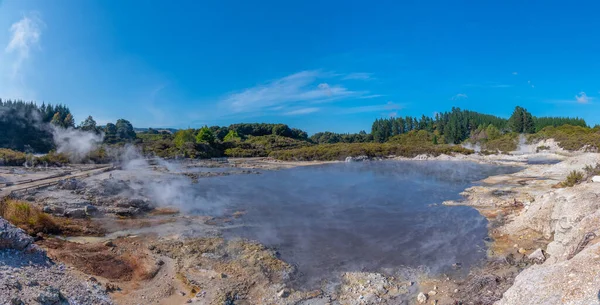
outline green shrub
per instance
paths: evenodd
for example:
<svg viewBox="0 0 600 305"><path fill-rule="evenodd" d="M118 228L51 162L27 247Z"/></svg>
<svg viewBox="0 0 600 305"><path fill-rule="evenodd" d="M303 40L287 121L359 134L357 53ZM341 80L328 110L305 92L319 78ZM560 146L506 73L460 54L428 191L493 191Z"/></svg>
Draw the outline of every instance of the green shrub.
<svg viewBox="0 0 600 305"><path fill-rule="evenodd" d="M560 183L559 187L572 187L577 184L581 183L584 179L584 177L583 173L579 171L573 170L573 171L569 173L569 174L564 181Z"/></svg>
<svg viewBox="0 0 600 305"><path fill-rule="evenodd" d="M508 133L483 143L482 146L485 150L505 152L515 151L518 146L518 133Z"/></svg>
<svg viewBox="0 0 600 305"><path fill-rule="evenodd" d="M550 126L544 128L536 134L529 135L527 140L530 143L547 139L554 139L561 148L568 150L578 150L582 149L589 150L597 150L600 146L600 133L597 129L579 126L564 125L557 127Z"/></svg>
<svg viewBox="0 0 600 305"><path fill-rule="evenodd" d="M36 163L41 164L43 164L49 166L62 166L70 163L69 158L66 154L61 153L57 153L53 151L50 151L49 153L45 155L38 158L37 157Z"/></svg>
<svg viewBox="0 0 600 305"><path fill-rule="evenodd" d="M541 145L537 147L536 148L536 152L544 151L549 150L550 150L550 147L549 146Z"/></svg>
<svg viewBox="0 0 600 305"><path fill-rule="evenodd" d="M0 166L20 166L24 164L27 160L27 158L26 154L22 152L16 151L10 149L0 148Z"/></svg>
<svg viewBox="0 0 600 305"><path fill-rule="evenodd" d="M373 158L384 158L390 156L414 157L418 155L425 154L436 156L443 154L451 155L456 153L469 154L473 153L473 151L457 145L435 145L431 144L425 145L403 145L392 143L337 143L335 144L324 144L294 149L286 150L274 151L269 154L270 157L281 160L294 161L312 161L316 160L327 161L344 160L347 156L354 157L364 155Z"/></svg>

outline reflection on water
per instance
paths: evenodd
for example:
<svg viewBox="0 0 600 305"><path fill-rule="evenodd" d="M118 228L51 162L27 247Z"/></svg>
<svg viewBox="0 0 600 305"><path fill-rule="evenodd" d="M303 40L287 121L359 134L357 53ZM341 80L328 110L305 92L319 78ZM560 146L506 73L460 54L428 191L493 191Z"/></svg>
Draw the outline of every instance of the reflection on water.
<svg viewBox="0 0 600 305"><path fill-rule="evenodd" d="M491 175L518 171L513 167L499 167L468 162L435 162L388 161L382 162L344 163L267 172L262 175L242 175L203 179L198 184L198 193L209 202L222 204L231 209L242 209L247 212L239 221L248 225L229 230L228 235L246 237L276 248L283 259L297 266L300 273L296 284L311 286L339 271L379 271L383 268L412 267L425 266L432 272L449 272L453 263L460 262L466 268L485 257L486 220L474 209L467 207L451 207L434 205L450 199L460 199L459 193L475 181Z"/></svg>

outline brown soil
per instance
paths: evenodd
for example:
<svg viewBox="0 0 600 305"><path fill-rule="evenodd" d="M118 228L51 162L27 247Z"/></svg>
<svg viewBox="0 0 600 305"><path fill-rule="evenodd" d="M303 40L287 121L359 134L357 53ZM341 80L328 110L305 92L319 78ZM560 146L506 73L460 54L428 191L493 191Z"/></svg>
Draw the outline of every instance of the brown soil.
<svg viewBox="0 0 600 305"><path fill-rule="evenodd" d="M124 239L119 239L112 242L115 246L109 246L102 244L80 244L53 238L40 241L39 244L47 250L48 254L51 258L72 266L87 274L117 281L126 281L149 278L155 271L148 260L147 255L137 247L130 247Z"/></svg>

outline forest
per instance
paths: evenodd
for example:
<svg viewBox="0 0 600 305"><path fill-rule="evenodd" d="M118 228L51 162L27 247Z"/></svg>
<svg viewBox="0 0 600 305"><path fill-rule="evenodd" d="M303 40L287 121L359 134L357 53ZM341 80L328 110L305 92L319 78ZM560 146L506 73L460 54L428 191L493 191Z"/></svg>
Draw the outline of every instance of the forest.
<svg viewBox="0 0 600 305"><path fill-rule="evenodd" d="M0 155L0 159L17 156L25 158L21 153L51 153L50 156L57 156L52 134L58 129L73 129L103 135L99 150L91 153L88 161L99 162L111 161L106 153L108 147L130 144L135 145L146 155L167 158L254 157L272 157L289 160L340 159L350 156L362 154L380 158L386 154L410 156L422 153L436 154L457 152L468 153L464 148L453 146L457 144L479 144L486 153L504 152L516 149L519 134L526 134L531 141L552 137L557 138L569 149L579 149L583 147L600 147L599 127L590 128L583 119L563 117L535 117L523 107L516 107L510 117L506 118L455 108L445 112L436 113L434 117L395 117L375 119L369 133L362 131L354 134L327 132L318 132L310 136L305 131L282 124L254 123L239 123L226 126L205 126L195 129L136 128L125 118L99 127L91 115L77 125L67 105L5 100L0 100L0 148L4 149Z"/></svg>

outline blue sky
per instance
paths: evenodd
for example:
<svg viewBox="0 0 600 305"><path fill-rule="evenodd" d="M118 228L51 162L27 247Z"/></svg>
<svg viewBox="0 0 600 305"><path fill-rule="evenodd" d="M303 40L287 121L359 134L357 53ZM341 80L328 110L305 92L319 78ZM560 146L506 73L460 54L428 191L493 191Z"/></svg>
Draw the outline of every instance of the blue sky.
<svg viewBox="0 0 600 305"><path fill-rule="evenodd" d="M32 1L0 0L0 97L68 104L79 123L90 113L101 123L126 117L137 127L198 127L204 125L226 125L238 122L283 122L313 133L318 131L355 132L369 130L373 120L380 117L433 115L437 111L445 111L454 106L507 117L516 105L524 106L535 115L580 116L592 124L600 123L600 73L599 2L525 1L267 1L145 1L90 0Z"/></svg>

